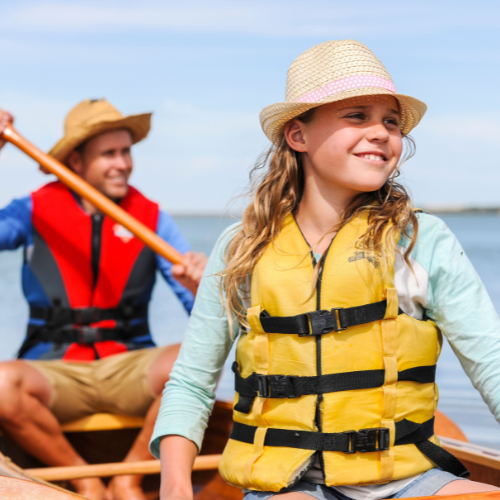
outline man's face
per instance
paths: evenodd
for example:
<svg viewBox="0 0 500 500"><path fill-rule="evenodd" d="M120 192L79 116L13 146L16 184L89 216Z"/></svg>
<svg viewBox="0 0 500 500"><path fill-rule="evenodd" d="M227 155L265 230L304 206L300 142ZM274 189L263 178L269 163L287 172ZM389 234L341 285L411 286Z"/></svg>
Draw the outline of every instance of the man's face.
<svg viewBox="0 0 500 500"><path fill-rule="evenodd" d="M132 172L133 164L131 154L132 138L129 130L119 129L102 133L90 139L85 145L81 153L74 151L68 156L68 163L74 172L99 191L111 199L116 200L125 197L128 191L128 180Z"/></svg>

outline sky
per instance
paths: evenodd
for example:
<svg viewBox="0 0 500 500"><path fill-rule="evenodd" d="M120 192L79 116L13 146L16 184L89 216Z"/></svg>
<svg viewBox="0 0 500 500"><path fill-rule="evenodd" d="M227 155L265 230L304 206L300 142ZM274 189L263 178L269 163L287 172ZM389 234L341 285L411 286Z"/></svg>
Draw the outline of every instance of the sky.
<svg viewBox="0 0 500 500"><path fill-rule="evenodd" d="M144 1L11 1L0 0L0 107L14 113L16 129L43 150L48 150L62 137L64 117L82 99L105 97L126 115L153 111L153 126L148 138L133 148L135 167L131 183L172 213L214 213L237 210L243 201L228 203L246 189L250 167L269 144L260 127L259 114L264 106L284 100L287 68L297 55L323 41L351 38L366 44L389 70L399 92L417 97L429 105L428 114L412 133L417 145L416 156L404 165L401 181L412 193L416 206L500 206L500 155L498 151L500 132L500 1L420 0L416 2L357 0L285 0L226 1L220 0ZM51 180L37 170L35 163L9 145L0 153L0 207Z"/></svg>

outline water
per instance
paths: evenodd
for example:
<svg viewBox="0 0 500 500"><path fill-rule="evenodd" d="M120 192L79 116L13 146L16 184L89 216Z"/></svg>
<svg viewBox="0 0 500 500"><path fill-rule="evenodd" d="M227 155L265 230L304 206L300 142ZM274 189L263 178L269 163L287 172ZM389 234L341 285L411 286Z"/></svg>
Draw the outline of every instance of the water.
<svg viewBox="0 0 500 500"><path fill-rule="evenodd" d="M500 449L500 428L477 391L472 386L446 340L438 367L437 378L440 390L439 408L456 422L472 442ZM498 311L500 311L500 217L489 214L469 215L447 215L442 217L457 236L482 279ZM13 357L23 338L28 309L23 299L20 284L20 270L22 255L20 251L2 253L0 260L0 274L3 278L0 283L0 309L3 319L0 325L0 360ZM151 310L151 324L158 346L181 341L187 324L187 317L182 307L165 283L159 278L154 294ZM233 220L214 217L176 217L182 231L194 249L209 254L218 236ZM217 392L219 398L227 400L232 399L233 383L229 366L232 361L230 355Z"/></svg>

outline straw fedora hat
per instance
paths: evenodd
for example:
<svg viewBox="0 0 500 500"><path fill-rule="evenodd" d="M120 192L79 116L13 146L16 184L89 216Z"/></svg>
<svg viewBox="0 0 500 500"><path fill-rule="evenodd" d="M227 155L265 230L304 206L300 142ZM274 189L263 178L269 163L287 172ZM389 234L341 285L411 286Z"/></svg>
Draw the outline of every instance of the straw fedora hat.
<svg viewBox="0 0 500 500"><path fill-rule="evenodd" d="M64 136L48 153L64 164L70 152L87 140L100 133L111 130L123 128L129 130L134 144L140 141L146 137L150 129L151 123L151 113L136 115L124 116L115 108L110 103L103 99L97 100L85 100L76 105L68 114L65 121L64 130Z"/></svg>
<svg viewBox="0 0 500 500"><path fill-rule="evenodd" d="M339 41L329 41L313 47L300 55L291 65L288 71L285 102L273 104L264 108L259 116L264 133L274 143L287 122L312 108L349 98L358 96L388 94L397 99L400 107L401 124L400 128L403 135L407 135L419 122L425 113L427 106L421 101L412 97L398 93L390 75L384 66L366 46L356 40L343 40Z"/></svg>

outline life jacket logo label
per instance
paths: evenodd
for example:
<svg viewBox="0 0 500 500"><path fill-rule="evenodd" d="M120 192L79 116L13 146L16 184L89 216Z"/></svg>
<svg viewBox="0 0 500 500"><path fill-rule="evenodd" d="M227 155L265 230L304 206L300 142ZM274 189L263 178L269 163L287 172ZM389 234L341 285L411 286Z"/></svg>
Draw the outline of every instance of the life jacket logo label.
<svg viewBox="0 0 500 500"><path fill-rule="evenodd" d="M349 263L350 262L354 262L358 260L366 259L376 268L374 269L378 269L380 265L380 262L378 258L372 254L367 252L361 251L356 251L353 255L348 258Z"/></svg>
<svg viewBox="0 0 500 500"><path fill-rule="evenodd" d="M113 227L113 231L115 236L119 238L125 243L127 243L134 238L134 235L127 229L121 225L116 223Z"/></svg>

